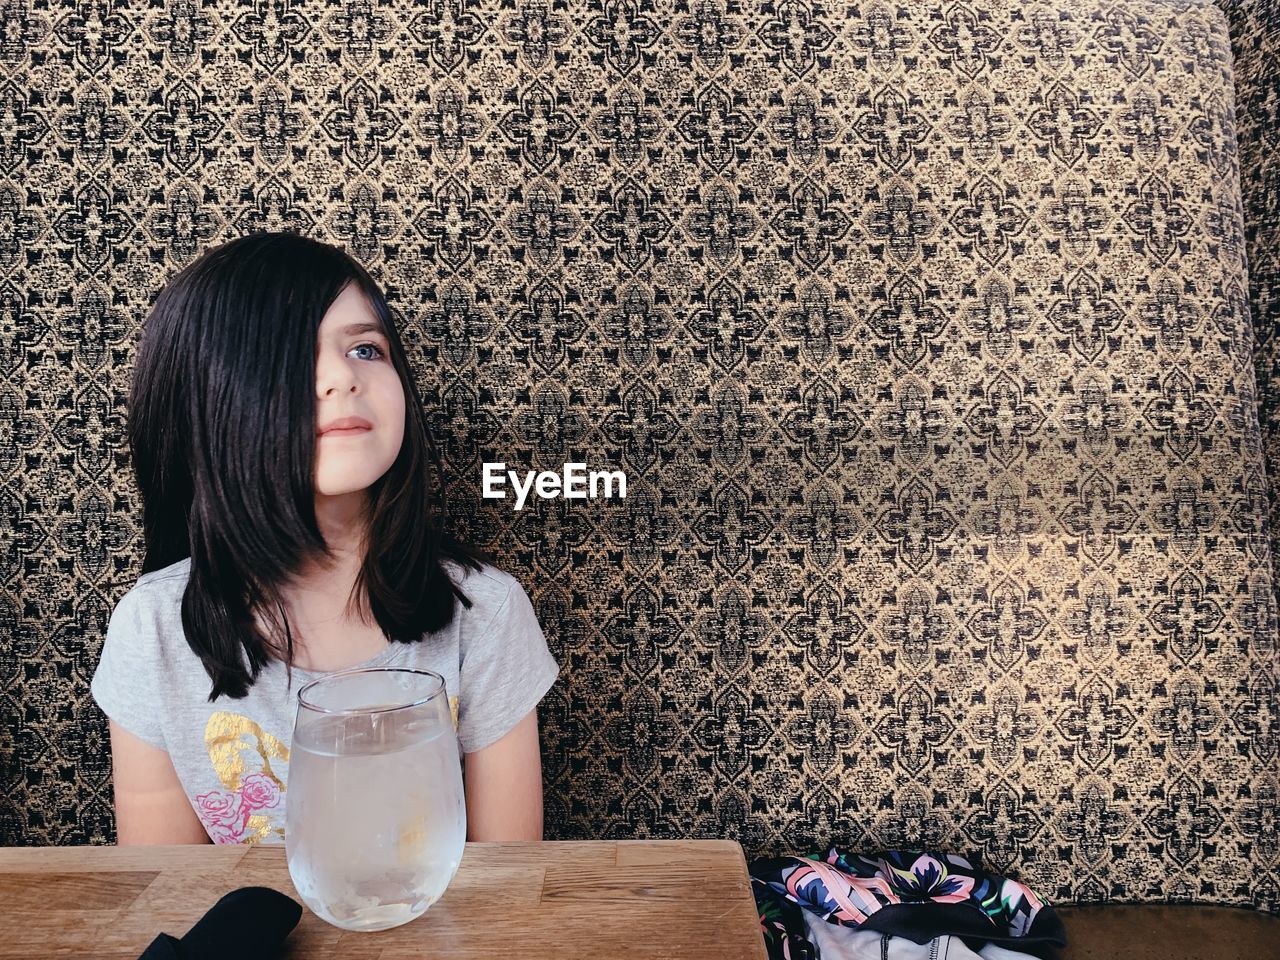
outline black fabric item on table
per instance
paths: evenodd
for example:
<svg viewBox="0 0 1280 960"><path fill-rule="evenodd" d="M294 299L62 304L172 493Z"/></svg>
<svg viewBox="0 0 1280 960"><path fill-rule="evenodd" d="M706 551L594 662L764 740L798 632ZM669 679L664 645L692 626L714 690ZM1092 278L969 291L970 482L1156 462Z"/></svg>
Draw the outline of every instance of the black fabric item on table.
<svg viewBox="0 0 1280 960"><path fill-rule="evenodd" d="M264 887L243 887L226 894L204 914L180 940L166 933L160 933L140 956L140 960L273 960L279 956L281 945L302 917L302 906L290 897L273 889Z"/></svg>

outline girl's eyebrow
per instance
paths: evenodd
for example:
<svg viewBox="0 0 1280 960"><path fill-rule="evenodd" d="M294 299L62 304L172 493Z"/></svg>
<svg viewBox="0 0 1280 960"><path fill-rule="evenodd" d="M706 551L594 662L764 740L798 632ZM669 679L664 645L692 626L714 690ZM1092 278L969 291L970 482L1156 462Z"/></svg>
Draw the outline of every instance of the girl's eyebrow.
<svg viewBox="0 0 1280 960"><path fill-rule="evenodd" d="M385 335L380 324L368 321L348 325L341 330L340 334L346 336L353 336L369 332L373 332Z"/></svg>

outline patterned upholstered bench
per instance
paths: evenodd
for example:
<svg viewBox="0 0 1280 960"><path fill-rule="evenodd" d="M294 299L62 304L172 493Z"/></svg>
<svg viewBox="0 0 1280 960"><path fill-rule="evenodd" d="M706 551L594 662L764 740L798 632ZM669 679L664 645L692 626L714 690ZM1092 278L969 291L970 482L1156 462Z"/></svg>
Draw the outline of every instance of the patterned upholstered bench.
<svg viewBox="0 0 1280 960"><path fill-rule="evenodd" d="M108 611L138 572L138 520L122 448L128 369L139 321L165 277L207 245L245 230L295 228L343 244L372 267L400 310L445 462L458 533L493 550L528 588L564 673L541 712L550 837L733 836L753 855L818 847L938 846L970 852L1059 902L1218 905L1280 911L1280 672L1271 532L1280 518L1267 476L1280 460L1276 356L1280 8L1274 0L1204 3L1147 0L771 2L316 2L100 5L9 0L0 52L0 355L1 645L0 834L5 842L105 842L113 837L105 729L86 693ZM522 510L480 497L482 463L556 471L569 461L627 472L625 501L534 500ZM1155 939L1202 914L1153 912L1155 933L1083 905L1070 922L1074 956L1262 956ZM1237 909L1205 935L1267 918Z"/></svg>

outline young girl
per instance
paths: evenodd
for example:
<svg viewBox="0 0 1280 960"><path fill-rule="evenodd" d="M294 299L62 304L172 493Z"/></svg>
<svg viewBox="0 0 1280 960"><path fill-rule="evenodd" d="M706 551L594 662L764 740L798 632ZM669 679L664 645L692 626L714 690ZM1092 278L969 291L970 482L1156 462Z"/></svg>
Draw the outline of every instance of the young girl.
<svg viewBox="0 0 1280 960"><path fill-rule="evenodd" d="M536 706L559 674L528 597L517 580L446 535L444 494L433 495L431 464L439 467L406 357L383 294L365 270L339 249L294 234L254 234L212 249L176 275L160 294L143 330L130 401L129 442L144 512L145 552L142 575L114 609L90 692L110 721L118 843L283 842L290 739L300 685L322 674L351 667L391 665L432 670L444 676L462 747L469 840L542 839L542 795Z"/></svg>

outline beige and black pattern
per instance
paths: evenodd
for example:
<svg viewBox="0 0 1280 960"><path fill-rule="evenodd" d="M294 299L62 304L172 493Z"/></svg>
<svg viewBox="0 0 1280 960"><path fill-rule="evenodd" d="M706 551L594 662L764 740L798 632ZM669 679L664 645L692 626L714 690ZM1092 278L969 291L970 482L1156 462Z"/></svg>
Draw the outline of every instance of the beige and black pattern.
<svg viewBox="0 0 1280 960"><path fill-rule="evenodd" d="M1258 382L1258 409L1269 475L1275 477L1280 466L1280 407L1276 395L1280 385L1280 351L1275 339L1280 328L1280 4L1273 0L1223 0L1221 4L1229 19L1232 38L1246 254L1249 271L1248 299L1255 339L1255 360ZM1280 533L1280 497L1270 496L1270 522L1273 558L1277 556Z"/></svg>
<svg viewBox="0 0 1280 960"><path fill-rule="evenodd" d="M1122 0L1089 2L503 1L4 2L0 99L0 561L2 832L4 842L105 842L113 836L105 726L86 693L110 607L137 574L140 526L123 447L124 406L138 325L165 278L207 246L246 231L292 229L343 244L368 263L392 294L446 460L458 532L490 548L528 585L564 674L541 709L550 837L734 836L754 855L837 841L856 848L924 844L970 853L1059 900L1193 900L1280 908L1276 612L1250 325L1228 17L1216 5ZM627 471L626 501L483 501L480 464L500 460L521 471L578 462Z"/></svg>

